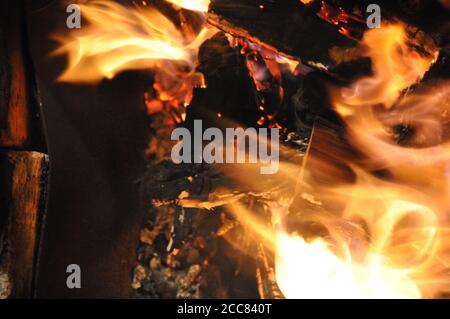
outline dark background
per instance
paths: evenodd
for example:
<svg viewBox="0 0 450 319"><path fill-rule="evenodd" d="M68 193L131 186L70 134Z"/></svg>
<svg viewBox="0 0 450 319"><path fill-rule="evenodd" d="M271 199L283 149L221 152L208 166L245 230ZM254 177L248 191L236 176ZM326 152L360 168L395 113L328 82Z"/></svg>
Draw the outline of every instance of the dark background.
<svg viewBox="0 0 450 319"><path fill-rule="evenodd" d="M63 1L48 1L34 0L25 2L25 19L30 59L35 69L38 86L42 100L42 108L51 166L48 208L37 273L35 297L44 298L105 298L128 297L131 293L131 281L143 209L141 204L139 179L145 168L144 151L148 141L148 129L146 113L143 101L143 92L152 84L149 75L142 72L124 73L112 80L93 86L56 83L56 79L66 65L65 57L49 57L50 53L58 46L51 38L52 34L70 32L66 27L67 15ZM66 288L66 267L72 263L80 265L82 274L82 289L71 289Z"/></svg>

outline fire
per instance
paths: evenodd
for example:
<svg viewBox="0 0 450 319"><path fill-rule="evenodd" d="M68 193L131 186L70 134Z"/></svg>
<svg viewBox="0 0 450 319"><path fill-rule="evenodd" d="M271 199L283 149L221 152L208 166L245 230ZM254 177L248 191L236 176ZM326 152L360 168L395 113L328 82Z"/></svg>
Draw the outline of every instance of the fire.
<svg viewBox="0 0 450 319"><path fill-rule="evenodd" d="M330 88L334 109L345 122L349 142L365 159L346 163L355 173L356 181L350 185L310 185L303 181L299 188L312 189L315 196L294 194L315 205L322 206L322 202L329 202L327 214L319 214L311 219L327 228L327 235L310 238L300 232L287 232L287 206L271 206L273 228L268 227L244 208L236 203L232 204L235 215L259 238L274 250L277 284L287 298L414 298L431 297L449 290L449 276L447 267L450 263L448 221L450 182L450 142L449 138L450 86L448 82L407 92L405 91L422 79L435 60L436 56L422 56L408 46L406 30L400 25L391 25L365 32L360 51L371 59L373 75L357 80L346 88ZM54 54L68 54L68 66L59 81L95 83L129 69L152 70L155 75L154 89L159 93L156 101L185 105L189 104L194 86L205 86L203 76L195 71L199 46L218 31L205 27L195 34L176 27L172 21L152 6L140 9L127 7L111 1L91 1L79 5L88 24L69 37L57 36L61 46ZM258 64L247 61L257 88L263 85L265 77L269 75L281 82L281 64L295 74L299 62L249 45L262 56L266 69L260 70ZM209 0L167 0L176 6L203 14L208 11ZM292 173L297 168L282 162L281 174L283 181L297 177ZM415 135L400 143L396 128L413 128ZM386 171L389 178L374 177L373 171ZM345 207L340 210L333 211L334 207ZM308 172L301 172L302 177L308 176ZM259 110L266 110L262 102Z"/></svg>
<svg viewBox="0 0 450 319"><path fill-rule="evenodd" d="M207 12L209 6L210 0L167 0L167 1L176 5L182 8L195 11L203 12Z"/></svg>
<svg viewBox="0 0 450 319"><path fill-rule="evenodd" d="M379 29L368 30L364 36L362 49L372 60L373 75L358 80L348 87L331 89L335 109L345 121L349 141L355 149L365 155L362 161L355 160L347 163L357 177L352 185L343 184L338 186L314 185L312 191L316 197L329 203L329 207L345 207L343 211L328 211L329 215L319 215L311 217L317 224L322 224L327 230L328 235L307 240L302 234L288 233L283 226L283 214L273 210L282 222L276 223L275 247L277 284L287 298L427 298L439 296L449 292L448 266L450 261L448 232L450 147L448 137L450 97L450 82L442 82L430 87L424 85L409 92L405 91L420 81L437 57L424 57L408 47L406 34L402 25L392 25ZM401 143L395 131L399 126L413 130L413 135ZM389 180L383 180L370 172L384 170L389 172Z"/></svg>
<svg viewBox="0 0 450 319"><path fill-rule="evenodd" d="M363 39L363 48L365 51L365 55L370 57L372 62L373 76L368 77L361 79L342 91L342 96L345 100L345 104L351 108L360 105L374 105L381 104L388 108L397 100L401 92L422 78L431 65L434 57L422 57L415 51L408 48L406 40L406 36L404 28L400 25L390 25L379 29L373 29L366 32Z"/></svg>
<svg viewBox="0 0 450 319"><path fill-rule="evenodd" d="M277 240L278 247L276 267L277 283L287 298L305 299L314 298L331 298L335 299L348 298L420 298L420 292L415 283L405 274L398 270L387 267L379 256L374 256L365 264L352 264L351 260L342 259L336 256L327 243L320 238L308 243L303 238L296 236L290 236L280 231Z"/></svg>
<svg viewBox="0 0 450 319"><path fill-rule="evenodd" d="M61 45L55 54L66 54L68 58L68 66L58 80L66 82L78 82L95 83L105 78L111 79L120 72L131 69L140 70L153 69L156 81L155 88L159 93L161 101L174 100L176 104L189 104L193 87L204 85L203 76L195 72L198 50L201 44L218 31L206 27L193 37L177 28L172 21L152 6L141 8L130 8L111 1L91 1L80 5L83 18L88 24L70 36L55 36ZM206 2L192 1L183 4L192 6L196 3L200 5Z"/></svg>
<svg viewBox="0 0 450 319"><path fill-rule="evenodd" d="M351 195L353 202L349 204L348 211L340 221L325 220L330 235L325 238L316 238L308 242L298 234L289 234L281 228L277 232L275 245L276 253L276 270L277 282L281 290L287 298L420 298L424 295L421 290L432 276L424 272L438 248L438 237L437 222L433 211L427 207L410 201L387 198L394 193L376 194L380 196L386 196L383 201L370 199L370 194L375 190L366 190L365 196L361 194L361 187L356 187ZM356 214L369 225L370 238L368 242L354 229L348 235L342 231L341 227L354 227L350 222ZM421 224L420 228L403 225L409 219ZM365 208L368 203L372 204L373 208ZM364 199L353 199L360 197Z"/></svg>

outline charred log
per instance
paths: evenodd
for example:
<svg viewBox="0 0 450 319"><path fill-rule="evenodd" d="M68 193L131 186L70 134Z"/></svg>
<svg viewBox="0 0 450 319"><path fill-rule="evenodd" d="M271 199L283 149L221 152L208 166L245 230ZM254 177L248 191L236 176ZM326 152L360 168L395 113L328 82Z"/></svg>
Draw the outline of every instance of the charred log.
<svg viewBox="0 0 450 319"><path fill-rule="evenodd" d="M255 124L259 118L254 93L254 88L242 56L237 48L231 48L227 39L223 33L220 33L204 43L201 47L199 53L199 66L197 70L204 74L207 85L206 89L195 89L193 101L187 110L186 125L189 129L195 119L202 119L204 128L213 127L223 128L228 127L234 127L238 123L244 126L251 126Z"/></svg>
<svg viewBox="0 0 450 319"><path fill-rule="evenodd" d="M267 1L263 2L254 0L230 1L214 0L210 3L208 22L233 36L246 38L274 51L279 52L291 58L300 60L306 65L326 71L334 69L339 62L329 54L333 50L347 51L347 55L355 47L357 42L344 36L332 25L320 19L317 14L321 7L315 6L305 6L298 1L292 0L280 2L274 1ZM320 37L316 36L314 32L318 32Z"/></svg>

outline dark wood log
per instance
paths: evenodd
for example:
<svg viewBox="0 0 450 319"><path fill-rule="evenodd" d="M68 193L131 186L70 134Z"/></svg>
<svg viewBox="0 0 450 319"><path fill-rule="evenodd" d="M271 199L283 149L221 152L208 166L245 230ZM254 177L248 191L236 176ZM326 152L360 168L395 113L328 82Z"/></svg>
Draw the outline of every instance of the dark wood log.
<svg viewBox="0 0 450 319"><path fill-rule="evenodd" d="M0 6L0 150L0 182L1 186L0 203L0 298L8 297L15 298L27 298L32 297L35 277L35 265L37 258L37 246L40 235L40 222L44 215L45 194L48 165L47 155L35 151L46 152L46 145L40 113L40 105L34 77L34 71L28 56L28 52L23 1L1 1ZM12 151L11 148L23 151Z"/></svg>
<svg viewBox="0 0 450 319"><path fill-rule="evenodd" d="M37 96L36 86L34 82L33 68L28 58L24 16L23 12L22 1L2 1L0 4L0 146L5 147L11 147L17 149L29 149L46 152L45 141Z"/></svg>
<svg viewBox="0 0 450 319"><path fill-rule="evenodd" d="M0 296L14 298L32 298L35 269L37 258L37 251L40 229L44 217L45 207L45 198L47 186L48 159L47 155L36 152L12 151L0 151L0 178L1 190L0 199L0 274L3 278L3 285L4 292L0 291Z"/></svg>
<svg viewBox="0 0 450 319"><path fill-rule="evenodd" d="M213 127L225 128L226 127L233 127L237 124L245 126L254 126L261 115L258 110L258 106L255 96L255 88L250 76L243 57L237 48L231 48L226 37L223 33L218 33L217 35L203 43L199 51L199 66L196 70L204 74L207 85L206 89L198 88L194 90L194 96L192 102L187 109L187 113L186 120L184 125L189 128L193 127L194 120L199 119L203 121L204 128Z"/></svg>

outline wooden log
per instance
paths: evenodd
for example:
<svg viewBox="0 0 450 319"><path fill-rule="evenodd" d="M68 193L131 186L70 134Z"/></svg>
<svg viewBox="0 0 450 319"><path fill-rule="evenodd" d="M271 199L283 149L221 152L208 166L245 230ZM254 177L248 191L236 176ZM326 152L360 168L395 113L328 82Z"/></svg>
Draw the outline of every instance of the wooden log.
<svg viewBox="0 0 450 319"><path fill-rule="evenodd" d="M445 1L433 0L387 0L375 2L371 0L326 0L325 2L337 8L343 8L346 12L357 15L364 19L368 16L366 12L367 8L370 4L378 4L381 9L382 19L386 21L402 21L407 25L410 32L419 35L417 41L422 42L420 46L424 46L426 51L430 50L434 44L440 47L445 47L449 45L450 12L450 8L446 7ZM427 39L423 39L423 33L426 33ZM321 0L315 0L317 3Z"/></svg>
<svg viewBox="0 0 450 319"><path fill-rule="evenodd" d="M45 207L45 198L47 186L48 156L44 154L36 152L12 151L0 151L0 182L1 186L0 203L0 296L14 298L32 298L35 271L37 258L37 251L40 229L44 217Z"/></svg>
<svg viewBox="0 0 450 319"><path fill-rule="evenodd" d="M231 48L227 39L223 33L219 33L212 38L204 42L199 51L199 66L196 70L204 74L207 85L206 89L198 88L194 90L194 96L192 102L187 109L186 120L184 124L187 128L192 128L195 119L202 119L204 128L212 127L217 127L221 128L230 127L234 127L236 123L246 126L254 126L261 115L258 109L257 102L255 99L255 89L247 68L246 69L244 58L236 48Z"/></svg>
<svg viewBox="0 0 450 319"><path fill-rule="evenodd" d="M2 1L0 4L0 147L11 147L15 149L30 149L38 151L46 151L45 142L37 97L31 63L27 57L27 45L24 24L23 5L22 1Z"/></svg>
<svg viewBox="0 0 450 319"><path fill-rule="evenodd" d="M314 68L329 72L339 64L335 56L329 53L337 51L350 53L356 46L357 42L341 34L335 26L321 19L317 15L321 6L306 6L297 0L275 1L245 0L212 0L209 8L208 23L234 36L248 39L264 47L277 52L292 59L300 60L305 64Z"/></svg>
<svg viewBox="0 0 450 319"><path fill-rule="evenodd" d="M275 272L274 268L270 263L266 254L264 246L260 244L257 250L256 262L257 266L256 271L256 276L258 287L258 292L261 299L284 299L284 297L278 286L276 282Z"/></svg>

